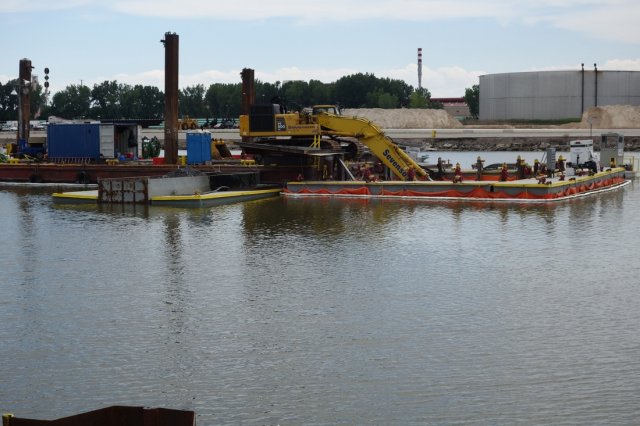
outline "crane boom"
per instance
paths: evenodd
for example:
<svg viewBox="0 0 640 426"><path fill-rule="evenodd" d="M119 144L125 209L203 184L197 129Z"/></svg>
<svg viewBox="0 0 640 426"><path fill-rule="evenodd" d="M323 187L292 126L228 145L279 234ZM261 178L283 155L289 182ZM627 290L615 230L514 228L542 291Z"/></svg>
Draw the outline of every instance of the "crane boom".
<svg viewBox="0 0 640 426"><path fill-rule="evenodd" d="M316 123L320 125L323 134L354 137L369 148L371 152L395 174L400 180L407 180L407 172L410 166L413 168L417 176L427 177L428 176L426 171L421 167L380 129L372 122L364 118L352 116L343 116L325 112L314 116Z"/></svg>

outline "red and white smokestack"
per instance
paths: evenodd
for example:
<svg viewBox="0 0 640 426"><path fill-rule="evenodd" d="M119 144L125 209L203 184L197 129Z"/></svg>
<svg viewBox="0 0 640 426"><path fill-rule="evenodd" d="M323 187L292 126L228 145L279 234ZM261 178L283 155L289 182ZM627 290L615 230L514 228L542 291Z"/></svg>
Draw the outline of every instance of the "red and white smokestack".
<svg viewBox="0 0 640 426"><path fill-rule="evenodd" d="M421 89L422 87L422 48L418 48L418 88Z"/></svg>

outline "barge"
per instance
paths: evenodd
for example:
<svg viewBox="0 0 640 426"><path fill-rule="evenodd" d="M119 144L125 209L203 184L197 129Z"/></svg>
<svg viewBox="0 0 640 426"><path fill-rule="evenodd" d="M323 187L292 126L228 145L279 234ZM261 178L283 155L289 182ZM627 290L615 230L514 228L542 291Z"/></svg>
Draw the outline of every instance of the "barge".
<svg viewBox="0 0 640 426"><path fill-rule="evenodd" d="M502 182L497 180L469 180L455 183L451 181L388 181L376 182L354 181L310 181L288 182L281 194L286 197L337 197L387 199L441 200L497 201L506 202L555 202L618 189L630 183L625 177L625 168L619 167L609 169L589 175L566 178L559 176L546 179L542 182L538 179L532 178L511 180Z"/></svg>
<svg viewBox="0 0 640 426"><path fill-rule="evenodd" d="M196 175L190 176L156 177L138 177L103 179L98 182L97 189L79 191L57 192L52 194L54 204L144 204L158 206L193 207L206 207L278 196L281 191L281 187L257 184L254 177L247 175L245 181L251 181L251 185L239 185L236 189L220 184L220 175Z"/></svg>
<svg viewBox="0 0 640 426"><path fill-rule="evenodd" d="M149 197L148 204L155 206L187 207L191 208L208 207L247 201L256 200L278 196L281 191L281 188L269 188L265 189L242 190L228 191L213 191L200 194L176 195L166 195ZM52 194L54 203L59 204L97 204L99 201L99 190L88 190L86 191L76 191L57 193Z"/></svg>

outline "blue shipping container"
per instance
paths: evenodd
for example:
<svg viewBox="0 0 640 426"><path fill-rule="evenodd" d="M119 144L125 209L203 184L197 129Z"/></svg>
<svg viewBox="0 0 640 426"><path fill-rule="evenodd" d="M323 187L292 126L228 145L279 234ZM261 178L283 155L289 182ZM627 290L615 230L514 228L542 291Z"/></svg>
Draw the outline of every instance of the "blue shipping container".
<svg viewBox="0 0 640 426"><path fill-rule="evenodd" d="M211 134L207 132L203 132L201 133L187 133L186 137L187 145L187 164L203 164L206 162L211 160Z"/></svg>
<svg viewBox="0 0 640 426"><path fill-rule="evenodd" d="M47 126L47 139L48 155L50 159L59 158L86 158L96 160L100 159L100 124L91 124L84 123L80 124L51 124Z"/></svg>

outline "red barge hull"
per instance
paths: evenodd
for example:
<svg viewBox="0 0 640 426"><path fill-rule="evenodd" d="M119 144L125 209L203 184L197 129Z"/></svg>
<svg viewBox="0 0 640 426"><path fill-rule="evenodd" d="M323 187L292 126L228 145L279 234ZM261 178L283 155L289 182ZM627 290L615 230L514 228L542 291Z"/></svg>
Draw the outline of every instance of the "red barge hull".
<svg viewBox="0 0 640 426"><path fill-rule="evenodd" d="M588 195L619 188L629 183L625 178L625 168L615 168L588 176L573 177L562 180L555 178L550 179L545 183L539 183L534 179L526 179L503 182L483 180L479 181L464 181L460 184L449 181L386 181L382 182L340 181L289 182L283 192L283 196L296 197L356 197L388 199L456 200L524 202L541 202L558 201Z"/></svg>
<svg viewBox="0 0 640 426"><path fill-rule="evenodd" d="M150 176L163 176L185 166L170 165L118 164L114 165L104 164L65 164L35 163L8 163L0 164L0 181L9 182L73 183L97 183L98 179ZM238 164L216 164L212 165L192 165L187 167L209 174L227 174L259 171L261 183L281 183L294 178L297 172L294 168L263 166L249 166Z"/></svg>

